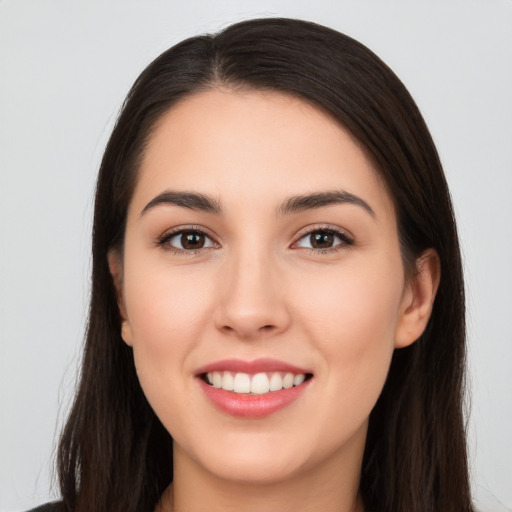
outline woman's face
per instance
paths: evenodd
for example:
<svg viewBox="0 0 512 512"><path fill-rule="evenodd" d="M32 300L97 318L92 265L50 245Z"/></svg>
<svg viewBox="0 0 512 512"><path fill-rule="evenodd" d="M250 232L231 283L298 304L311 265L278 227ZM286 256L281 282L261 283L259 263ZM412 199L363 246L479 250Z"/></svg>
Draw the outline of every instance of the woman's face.
<svg viewBox="0 0 512 512"><path fill-rule="evenodd" d="M368 417L382 389L395 346L413 342L406 319L412 296L404 277L393 204L372 163L351 136L323 112L298 99L277 93L213 91L192 95L173 107L157 124L144 157L128 215L122 269L110 257L111 269L118 279L124 340L132 346L140 384L155 412L174 439L176 468L186 464L233 481L276 482L331 463L359 465L364 447Z"/></svg>

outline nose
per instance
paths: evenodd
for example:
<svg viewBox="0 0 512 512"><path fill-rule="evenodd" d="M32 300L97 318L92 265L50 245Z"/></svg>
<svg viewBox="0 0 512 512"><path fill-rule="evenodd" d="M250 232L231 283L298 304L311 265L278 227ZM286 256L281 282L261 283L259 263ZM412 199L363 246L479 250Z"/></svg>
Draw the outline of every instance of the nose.
<svg viewBox="0 0 512 512"><path fill-rule="evenodd" d="M219 278L220 283L218 288L219 294L214 318L216 327L225 334L236 336L242 339L249 340L274 335L285 331L290 323L290 316L286 300L286 287L283 279L283 275L274 259L270 255L258 254L259 255L245 253L234 256L227 262Z"/></svg>

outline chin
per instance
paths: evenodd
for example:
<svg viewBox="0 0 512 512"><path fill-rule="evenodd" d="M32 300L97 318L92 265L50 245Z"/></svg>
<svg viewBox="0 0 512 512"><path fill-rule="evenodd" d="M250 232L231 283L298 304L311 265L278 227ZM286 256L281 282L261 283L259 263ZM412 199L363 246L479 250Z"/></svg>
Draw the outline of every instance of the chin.
<svg viewBox="0 0 512 512"><path fill-rule="evenodd" d="M221 463L210 469L216 476L234 483L252 485L270 485L280 483L289 479L300 472L301 466L294 461L273 457L263 457L253 458L245 456L240 457L236 457L225 458Z"/></svg>
<svg viewBox="0 0 512 512"><path fill-rule="evenodd" d="M198 452L193 457L198 465L214 476L223 480L239 483L262 485L277 483L288 479L301 472L301 469L307 464L307 454L298 448L303 445L301 441L288 438L288 442L281 436L271 436L253 433L252 435L236 436L231 435L226 439L217 439Z"/></svg>

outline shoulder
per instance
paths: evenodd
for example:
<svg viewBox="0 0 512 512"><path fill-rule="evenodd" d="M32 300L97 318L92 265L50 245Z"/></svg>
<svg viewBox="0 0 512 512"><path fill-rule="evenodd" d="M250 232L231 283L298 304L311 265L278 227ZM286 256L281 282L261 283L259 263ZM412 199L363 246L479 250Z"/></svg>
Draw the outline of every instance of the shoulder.
<svg viewBox="0 0 512 512"><path fill-rule="evenodd" d="M30 510L27 512L59 512L61 509L60 505L63 503L59 500L58 502L54 502L45 504Z"/></svg>

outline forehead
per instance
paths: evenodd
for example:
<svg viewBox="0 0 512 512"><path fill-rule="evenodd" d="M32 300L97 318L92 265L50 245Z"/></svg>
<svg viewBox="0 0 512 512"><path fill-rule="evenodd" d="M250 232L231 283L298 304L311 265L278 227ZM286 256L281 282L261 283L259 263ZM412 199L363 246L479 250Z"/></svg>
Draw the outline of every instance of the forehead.
<svg viewBox="0 0 512 512"><path fill-rule="evenodd" d="M388 209L391 202L383 183L371 160L353 137L330 116L306 101L279 92L212 90L189 96L172 107L155 125L140 167L134 202L147 201L165 189L192 190L217 197L223 202L231 200L248 205L278 202L285 196L310 193L319 190L343 189L347 192L366 195L367 199Z"/></svg>

